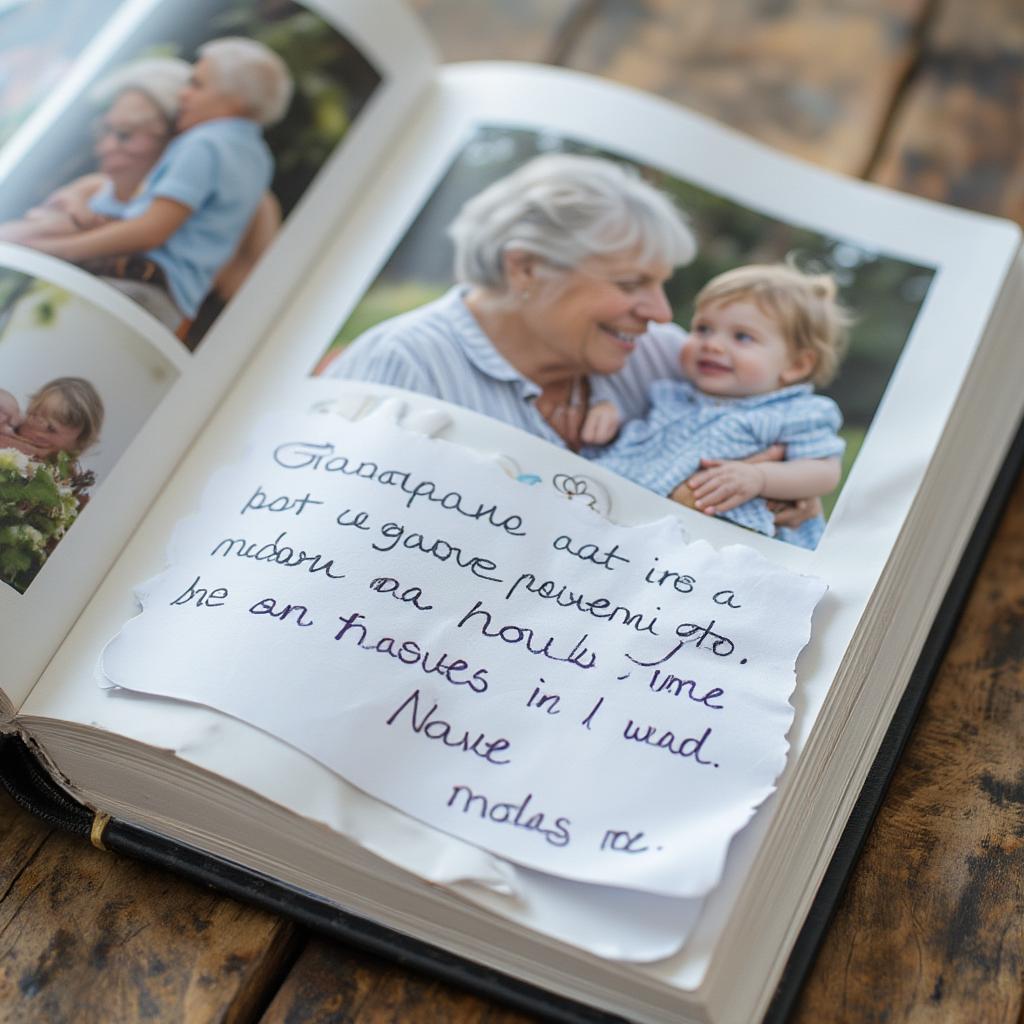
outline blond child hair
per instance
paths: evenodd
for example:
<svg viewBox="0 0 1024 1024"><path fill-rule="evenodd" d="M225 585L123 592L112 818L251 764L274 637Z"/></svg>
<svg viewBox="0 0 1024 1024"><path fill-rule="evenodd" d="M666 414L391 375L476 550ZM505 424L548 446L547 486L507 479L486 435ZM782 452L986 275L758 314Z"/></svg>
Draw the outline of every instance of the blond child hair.
<svg viewBox="0 0 1024 1024"><path fill-rule="evenodd" d="M89 381L79 377L60 377L47 382L31 397L27 411L29 415L37 406L49 400L55 416L62 425L78 430L78 436L73 449L68 454L78 456L98 441L105 414L103 402L95 388Z"/></svg>
<svg viewBox="0 0 1024 1024"><path fill-rule="evenodd" d="M745 265L717 275L704 286L695 298L695 308L750 300L777 323L793 354L809 350L815 355L814 370L805 378L817 386L823 386L834 378L845 351L853 316L838 302L835 278L828 273L806 273L789 263Z"/></svg>

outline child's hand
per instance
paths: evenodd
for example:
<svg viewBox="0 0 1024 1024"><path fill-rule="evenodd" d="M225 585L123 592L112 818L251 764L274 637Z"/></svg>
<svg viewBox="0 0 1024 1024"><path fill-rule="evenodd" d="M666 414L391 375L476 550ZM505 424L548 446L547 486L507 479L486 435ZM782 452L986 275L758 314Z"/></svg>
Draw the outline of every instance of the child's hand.
<svg viewBox="0 0 1024 1024"><path fill-rule="evenodd" d="M765 485L764 474L758 465L745 462L708 459L701 459L702 468L687 481L694 496L697 509L709 515L717 515L730 510L760 495Z"/></svg>
<svg viewBox="0 0 1024 1024"><path fill-rule="evenodd" d="M611 441L617 433L621 424L621 418L617 409L613 403L606 401L600 401L591 406L587 412L582 426L580 436L582 443L589 445L604 445Z"/></svg>

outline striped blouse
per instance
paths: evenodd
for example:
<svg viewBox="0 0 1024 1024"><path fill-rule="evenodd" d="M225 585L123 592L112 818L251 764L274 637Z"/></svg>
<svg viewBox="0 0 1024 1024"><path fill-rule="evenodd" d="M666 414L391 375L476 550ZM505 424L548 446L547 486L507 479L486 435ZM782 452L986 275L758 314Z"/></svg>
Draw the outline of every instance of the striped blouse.
<svg viewBox="0 0 1024 1024"><path fill-rule="evenodd" d="M564 441L537 410L536 399L542 390L535 382L522 376L494 347L464 302L465 286L456 286L436 301L390 319L365 332L328 366L324 375L377 382L436 397L498 419L564 447ZM650 324L648 332L641 336L624 369L612 376L590 376L591 401L613 400L626 421L645 416L649 408L648 387L654 380L679 377L678 352L687 335L677 324Z"/></svg>

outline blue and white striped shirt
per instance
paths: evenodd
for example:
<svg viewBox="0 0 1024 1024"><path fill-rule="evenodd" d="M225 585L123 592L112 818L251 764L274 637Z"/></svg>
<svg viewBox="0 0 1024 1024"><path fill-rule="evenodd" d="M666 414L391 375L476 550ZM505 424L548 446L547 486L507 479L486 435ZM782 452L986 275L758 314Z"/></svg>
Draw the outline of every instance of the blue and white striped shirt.
<svg viewBox="0 0 1024 1024"><path fill-rule="evenodd" d="M606 450L594 453L594 461L657 493L666 495L699 469L701 458L744 459L778 442L786 446L786 459L841 457L846 445L837 433L842 421L840 410L831 399L814 394L810 384L799 384L763 394L728 399L707 395L687 381L660 380L650 386L651 411L646 419L627 423L617 440ZM763 498L756 498L722 514L724 518L770 536L776 536L773 518ZM814 549L825 525L820 516L790 530L778 531L780 539Z"/></svg>
<svg viewBox="0 0 1024 1024"><path fill-rule="evenodd" d="M496 349L465 304L466 286L456 286L436 301L390 319L365 332L328 366L324 375L382 383L428 395L486 414L564 447L565 442L537 410L535 401L542 388L515 369ZM648 388L654 380L679 376L678 354L686 335L676 324L650 324L648 332L639 339L623 370L612 376L593 375L589 379L592 402L612 400L627 420L648 414Z"/></svg>

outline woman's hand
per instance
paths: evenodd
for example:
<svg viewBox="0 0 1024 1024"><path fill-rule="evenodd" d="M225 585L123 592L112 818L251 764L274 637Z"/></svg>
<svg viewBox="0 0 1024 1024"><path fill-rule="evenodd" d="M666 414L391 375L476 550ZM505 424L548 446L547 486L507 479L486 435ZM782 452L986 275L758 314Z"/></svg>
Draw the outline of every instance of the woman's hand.
<svg viewBox="0 0 1024 1024"><path fill-rule="evenodd" d="M696 509L696 500L686 481L678 485L669 493L668 497L672 500L684 506L692 509Z"/></svg>
<svg viewBox="0 0 1024 1024"><path fill-rule="evenodd" d="M29 222L33 227L24 229L41 237L64 235L91 229L107 223L110 219L93 211L89 204L90 199L95 195L106 180L102 174L90 174L82 177L56 190L40 203L27 211L20 222L12 222L16 225Z"/></svg>
<svg viewBox="0 0 1024 1024"><path fill-rule="evenodd" d="M795 528L810 519L823 515L824 510L820 498L811 498L792 501L779 501L771 500L767 502L768 509L773 513L776 528Z"/></svg>
<svg viewBox="0 0 1024 1024"><path fill-rule="evenodd" d="M580 438L583 443L589 445L605 445L615 437L621 425L621 417L615 405L609 401L601 401L592 405L585 416L580 434Z"/></svg>
<svg viewBox="0 0 1024 1024"><path fill-rule="evenodd" d="M716 515L730 510L760 495L765 487L764 473L757 463L740 461L701 459L702 468L687 481L695 501L694 508L709 515Z"/></svg>

